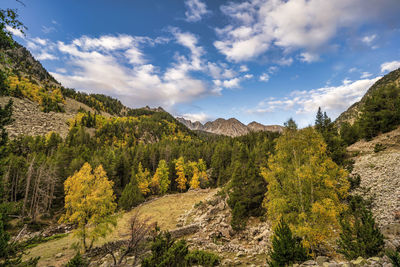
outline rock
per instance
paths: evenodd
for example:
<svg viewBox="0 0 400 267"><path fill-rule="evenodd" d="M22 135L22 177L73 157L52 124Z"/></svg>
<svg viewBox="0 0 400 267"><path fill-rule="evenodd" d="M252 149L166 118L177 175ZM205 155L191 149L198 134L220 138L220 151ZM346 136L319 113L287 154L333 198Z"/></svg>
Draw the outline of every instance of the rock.
<svg viewBox="0 0 400 267"><path fill-rule="evenodd" d="M317 262L313 260L309 260L307 261L302 263L301 265L304 266L308 266L317 265Z"/></svg>
<svg viewBox="0 0 400 267"><path fill-rule="evenodd" d="M64 256L64 254L63 253L59 253L55 255L55 258L60 258Z"/></svg>
<svg viewBox="0 0 400 267"><path fill-rule="evenodd" d="M352 260L351 263L355 265L360 265L362 266L366 264L366 260L364 258L360 257L359 256L356 260Z"/></svg>
<svg viewBox="0 0 400 267"><path fill-rule="evenodd" d="M329 258L328 260L328 257L322 256L318 256L316 259L316 261L319 266L323 266L324 261L325 262L328 262Z"/></svg>

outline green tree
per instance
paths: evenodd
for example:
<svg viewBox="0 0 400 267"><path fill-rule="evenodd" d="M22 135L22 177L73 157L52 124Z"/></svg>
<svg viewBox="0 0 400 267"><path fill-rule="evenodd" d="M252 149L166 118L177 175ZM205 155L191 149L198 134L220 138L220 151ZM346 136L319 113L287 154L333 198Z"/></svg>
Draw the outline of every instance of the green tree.
<svg viewBox="0 0 400 267"><path fill-rule="evenodd" d="M328 154L332 159L336 163L340 165L344 163L346 152L346 145L343 141L338 133L338 129L335 124L327 115L325 111L323 114L321 108L319 108L316 116L315 125L315 129L323 136L324 140L327 145L327 150Z"/></svg>
<svg viewBox="0 0 400 267"><path fill-rule="evenodd" d="M400 123L400 112L398 108L400 104L400 97L399 86L395 84L390 84L372 92L370 96L366 100L364 104L360 118L357 122L360 127L360 131L363 137L369 140L376 136L380 133L384 133L395 129Z"/></svg>
<svg viewBox="0 0 400 267"><path fill-rule="evenodd" d="M301 130L286 129L283 135L276 140L276 153L269 158L267 168L262 168L262 175L268 184L268 188L264 202L269 217L275 225L281 217L293 227L294 234L303 238L303 245L314 252L320 251L322 249L333 250L333 242L337 238L336 234L339 227L339 214L347 208L343 201L347 195L349 184L347 180L348 173L332 161L328 156L323 138L313 128L309 127Z"/></svg>
<svg viewBox="0 0 400 267"><path fill-rule="evenodd" d="M112 187L114 182L108 180L106 174L101 165L93 171L89 164L85 163L80 170L70 177L64 182L65 198L65 208L66 212L60 219L60 221L77 225L78 229L74 232L80 238L84 252L91 248L94 242L100 237L105 237L111 230L111 225L116 225L116 221L114 216L112 216L116 208L115 197ZM90 244L87 244L87 239L90 239Z"/></svg>
<svg viewBox="0 0 400 267"><path fill-rule="evenodd" d="M309 257L306 248L304 248L301 242L301 239L294 237L290 228L288 224L287 225L282 218L279 223L274 230L274 234L272 238L272 247L269 253L269 257L268 262L269 266L276 267L281 267L288 266L306 261Z"/></svg>
<svg viewBox="0 0 400 267"><path fill-rule="evenodd" d="M144 197L141 191L138 186L138 183L136 179L136 175L132 175L131 181L125 187L123 191L119 200L119 206L125 210L127 211L131 209L144 201Z"/></svg>
<svg viewBox="0 0 400 267"><path fill-rule="evenodd" d="M351 260L359 257L360 256L366 258L376 256L383 251L384 243L384 237L380 231L378 225L376 225L373 215L363 199L359 196L355 196L351 198L349 206L350 207L348 212L344 214L340 221L341 228L340 239L338 240L339 252L343 254L347 259Z"/></svg>

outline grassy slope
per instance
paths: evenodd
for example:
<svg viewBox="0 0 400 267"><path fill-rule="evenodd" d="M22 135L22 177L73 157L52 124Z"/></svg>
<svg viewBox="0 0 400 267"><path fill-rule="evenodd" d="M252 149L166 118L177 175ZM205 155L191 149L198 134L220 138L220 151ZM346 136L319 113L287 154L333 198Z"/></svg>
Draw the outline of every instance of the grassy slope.
<svg viewBox="0 0 400 267"><path fill-rule="evenodd" d="M194 204L204 200L216 192L216 189L207 190L191 191L185 193L168 195L147 202L129 212L124 213L119 217L117 226L113 233L108 236L105 240L100 240L97 245L101 245L105 242L125 238L128 233L127 229L130 218L134 211L139 211L142 216L146 217L150 217L152 221L156 221L162 230L170 230L175 228L180 215L192 208ZM26 258L40 256L39 266L63 266L74 254L74 250L70 247L77 240L71 235L68 236L61 239L51 241L39 245L29 250L29 254L25 256ZM60 253L62 253L61 257L56 259L55 255Z"/></svg>

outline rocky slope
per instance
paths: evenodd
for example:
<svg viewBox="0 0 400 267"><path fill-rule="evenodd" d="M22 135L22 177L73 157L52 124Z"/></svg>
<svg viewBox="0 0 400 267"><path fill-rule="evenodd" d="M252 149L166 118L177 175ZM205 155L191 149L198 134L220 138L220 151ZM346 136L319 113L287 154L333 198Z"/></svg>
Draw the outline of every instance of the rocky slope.
<svg viewBox="0 0 400 267"><path fill-rule="evenodd" d="M179 117L176 119L187 127L192 130L196 130L203 131L215 134L224 135L234 137L243 135L247 134L252 131L263 131L282 132L284 127L277 125L264 125L253 121L250 124L246 125L234 118L231 118L227 120L220 118L213 121L208 122L204 124L198 121L194 122Z"/></svg>
<svg viewBox="0 0 400 267"><path fill-rule="evenodd" d="M356 192L363 194L367 197L372 197L374 201L373 212L383 232L389 238L388 242L395 246L400 246L400 153L400 128L391 132L378 136L369 142L363 141L359 141L348 148L348 150L353 156L355 162L353 172L353 174L358 174L361 178L360 189Z"/></svg>
<svg viewBox="0 0 400 267"><path fill-rule="evenodd" d="M69 129L68 121L74 117L80 108L94 113L94 110L84 104L67 97L64 105L65 113L55 112L50 112L48 113L42 112L38 103L30 101L29 99L23 98L22 99L13 97L0 97L0 106L7 104L10 98L13 100L13 113L12 117L14 121L11 125L5 126L9 134L10 138L14 138L20 135L30 135L34 136L41 135L45 135L50 132L55 132L59 133L61 137L65 138L67 136ZM111 116L103 111L102 115L107 116Z"/></svg>
<svg viewBox="0 0 400 267"><path fill-rule="evenodd" d="M351 106L336 119L336 123L339 125L344 122L349 122L351 125L355 121L362 109L363 105L368 97L372 94L371 93L379 89L388 85L394 84L395 85L400 89L400 69L391 72L380 79L373 85L369 88L365 95L364 95L360 101L355 103Z"/></svg>

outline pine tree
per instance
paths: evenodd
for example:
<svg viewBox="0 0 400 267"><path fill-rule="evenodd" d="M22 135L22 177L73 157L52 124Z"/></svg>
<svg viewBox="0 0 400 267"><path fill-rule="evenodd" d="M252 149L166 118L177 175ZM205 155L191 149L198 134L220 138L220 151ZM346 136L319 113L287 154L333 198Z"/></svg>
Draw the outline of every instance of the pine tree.
<svg viewBox="0 0 400 267"><path fill-rule="evenodd" d="M306 248L304 248L301 242L301 239L293 236L289 226L282 218L279 223L274 230L274 234L272 238L272 249L269 253L269 258L268 262L269 266L277 267L281 267L293 265L293 264L306 261L309 257Z"/></svg>
<svg viewBox="0 0 400 267"><path fill-rule="evenodd" d="M136 175L133 174L130 183L127 184L124 189L119 200L119 206L125 210L129 210L134 207L143 202L144 198L141 191L138 186L137 180L136 179Z"/></svg>
<svg viewBox="0 0 400 267"><path fill-rule="evenodd" d="M113 182L109 181L101 164L93 171L89 164L85 163L80 170L70 177L64 182L65 198L65 208L66 212L59 221L78 225L78 227L75 233L81 239L82 247L85 252L92 247L94 241L101 237L106 236L111 230L110 226L116 224L115 218L112 216L116 208L115 200L115 196L113 192ZM91 244L86 244L89 238Z"/></svg>
<svg viewBox="0 0 400 267"><path fill-rule="evenodd" d="M363 199L359 196L355 196L351 198L349 212L342 217L340 221L341 226L341 230L340 238L338 242L339 249L339 253L341 253L349 260L357 258L360 256L366 258L376 256L383 250L384 244L384 237L380 231L378 225L376 225L373 215Z"/></svg>

